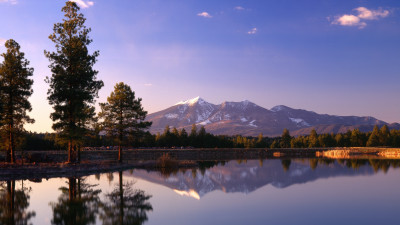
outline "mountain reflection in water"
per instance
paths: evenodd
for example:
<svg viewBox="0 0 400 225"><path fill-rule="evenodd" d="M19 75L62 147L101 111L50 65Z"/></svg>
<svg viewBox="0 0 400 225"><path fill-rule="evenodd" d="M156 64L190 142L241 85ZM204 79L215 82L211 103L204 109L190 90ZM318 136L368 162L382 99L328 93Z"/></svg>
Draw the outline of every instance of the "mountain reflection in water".
<svg viewBox="0 0 400 225"><path fill-rule="evenodd" d="M238 192L245 193L250 193L266 185L271 185L277 188L285 188L295 184L299 184L317 180L323 178L346 176L352 176L371 175L379 171L387 172L390 167L397 168L400 166L400 160L362 159L335 159L314 158L310 159L293 159L271 160L241 160L225 162L216 161L210 162L201 162L199 169L183 169L166 174L165 171L160 172L141 170L134 170L131 175L150 182L162 185L174 190L177 194L191 197L198 199L213 191L218 190L228 193Z"/></svg>

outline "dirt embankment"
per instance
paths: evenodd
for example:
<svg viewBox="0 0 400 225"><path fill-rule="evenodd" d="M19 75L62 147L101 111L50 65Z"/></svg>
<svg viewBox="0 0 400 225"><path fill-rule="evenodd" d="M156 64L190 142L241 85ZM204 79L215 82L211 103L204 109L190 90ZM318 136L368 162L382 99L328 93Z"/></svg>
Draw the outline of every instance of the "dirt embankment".
<svg viewBox="0 0 400 225"><path fill-rule="evenodd" d="M316 154L317 157L321 157L337 159L347 159L366 158L389 159L400 159L400 149L396 148L372 148L356 147L353 147L349 148L331 149L324 151L317 151Z"/></svg>

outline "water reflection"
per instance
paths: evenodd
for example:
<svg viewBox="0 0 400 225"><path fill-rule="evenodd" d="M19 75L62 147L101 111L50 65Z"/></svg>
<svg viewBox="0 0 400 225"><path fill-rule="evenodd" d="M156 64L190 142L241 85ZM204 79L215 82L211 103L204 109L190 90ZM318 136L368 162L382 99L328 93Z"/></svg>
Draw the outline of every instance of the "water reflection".
<svg viewBox="0 0 400 225"><path fill-rule="evenodd" d="M104 225L113 224L123 225L126 224L142 224L148 220L147 212L152 210L152 206L148 201L152 196L146 195L144 191L137 189L133 189L133 183L124 183L123 180L122 172L119 172L119 185L110 193L105 194L104 200L100 198L101 191L97 185L90 184L83 178L68 178L67 185L59 188L61 192L57 202L51 202L50 205L52 207L53 215L51 223L55 225L64 224L78 225L100 224L95 220L99 217ZM106 177L109 181L112 176L109 172Z"/></svg>
<svg viewBox="0 0 400 225"><path fill-rule="evenodd" d="M29 204L30 194L31 189L23 186L23 181L20 189L16 189L16 181L7 181L0 183L0 224L5 224L12 225L19 224L23 225L28 224L31 218L35 216L35 211L27 211Z"/></svg>
<svg viewBox="0 0 400 225"><path fill-rule="evenodd" d="M146 195L144 191L132 188L133 183L123 183L123 177L122 172L119 172L119 185L110 193L106 195L106 200L102 204L102 211L100 217L104 225L121 225L130 224L139 225L143 223L148 220L147 212L153 210L152 206L148 200L152 197L150 195Z"/></svg>
<svg viewBox="0 0 400 225"><path fill-rule="evenodd" d="M239 160L226 162L216 161L198 162L198 168L182 169L167 174L165 170L158 172L154 171L136 170L133 172L133 176L171 188L178 194L192 197L198 199L211 192L217 190L221 190L227 193L237 192L248 193L252 192L266 185L271 185L277 188L285 188L295 184L300 184L317 180L323 178L346 176L352 176L371 175L380 171L387 172L389 168L396 168L400 167L400 160L366 159L336 159L322 158L300 159L292 159L291 158L278 160Z"/></svg>
<svg viewBox="0 0 400 225"><path fill-rule="evenodd" d="M305 195L307 200L313 199L318 206L314 210L331 206L331 202L337 201L338 207L330 210L337 210L343 206L343 201L347 201L348 208L343 209L343 213L350 209L357 208L351 200L355 195L361 201L359 207L363 207L367 198L371 202L379 201L391 204L379 213L391 212L392 207L400 200L396 195L398 188L398 179L392 179L399 172L393 170L400 167L400 160L364 159L335 159L321 158L305 159L283 158L279 159L190 162L186 168L175 166L173 170L163 169L146 170L134 169L129 173L125 172L111 173L86 177L75 177L56 179L35 184L21 181L8 181L0 182L0 224L29 224L33 222L37 224L102 224L106 225L141 224L158 224L164 220L168 224L180 224L172 222L158 218L160 214L173 217L175 208L185 211L184 216L190 223L183 224L194 224L190 217L196 216L196 211L210 209L207 213L221 213L221 208L232 213L223 216L231 218L234 222L220 224L242 224L234 218L246 207L236 210L236 205L242 205L247 201L251 218L263 218L265 211L257 215L257 209L269 209L271 213L279 202L284 202L279 212L290 204ZM30 203L31 194L35 200L36 189L50 183L55 185L50 188L55 191L54 196L44 201L46 210L40 209L38 202ZM364 183L359 183L346 177L360 177L365 175ZM343 186L342 193L338 188L345 180L353 182ZM304 203L299 200L293 208L301 209ZM388 198L381 194L391 188L396 190L388 193ZM203 197L216 190L223 192L214 192L211 199ZM245 193L250 195L228 195L224 193ZM335 192L339 193L331 198L327 198ZM296 215L300 218L306 211ZM178 195L190 196L184 199ZM200 199L200 203L190 198ZM168 204L172 200L174 208ZM317 180L324 182L310 183ZM383 184L381 188L375 184ZM229 201L225 206L223 201ZM364 191L364 187L371 188ZM204 208L192 209L200 206ZM273 212L270 217L278 212ZM321 199L326 201L319 203ZM260 205L254 206L255 202ZM34 188L30 188L27 183Z"/></svg>
<svg viewBox="0 0 400 225"><path fill-rule="evenodd" d="M289 170L291 163L291 159L284 159L280 161L282 162L281 163L284 171L287 172Z"/></svg>
<svg viewBox="0 0 400 225"><path fill-rule="evenodd" d="M63 187L59 188L61 194L58 199L58 202L54 202L50 203L53 211L53 218L50 223L57 225L66 224L95 224L96 220L96 216L100 202L99 194L101 193L101 190L95 188L98 185L92 185L85 183L85 180L80 178L68 178L68 187Z"/></svg>

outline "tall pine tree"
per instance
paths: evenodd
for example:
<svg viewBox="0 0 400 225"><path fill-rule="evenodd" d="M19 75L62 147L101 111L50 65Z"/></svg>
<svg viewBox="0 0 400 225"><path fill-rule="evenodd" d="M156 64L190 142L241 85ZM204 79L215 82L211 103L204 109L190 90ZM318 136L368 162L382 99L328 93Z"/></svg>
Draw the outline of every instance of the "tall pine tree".
<svg viewBox="0 0 400 225"><path fill-rule="evenodd" d="M368 140L366 144L367 147L373 147L378 146L380 145L379 138L379 130L378 126L375 125L373 130L368 139Z"/></svg>
<svg viewBox="0 0 400 225"><path fill-rule="evenodd" d="M0 65L0 85L1 89L0 94L0 121L2 137L7 150L6 161L11 163L15 162L16 135L22 133L24 124L35 122L26 113L27 111L31 111L32 109L31 105L28 99L33 92L32 88L33 80L28 78L33 75L33 68L29 68L29 61L24 58L24 53L20 51L20 45L14 40L10 39L5 44L7 51L1 55L3 57L3 61Z"/></svg>
<svg viewBox="0 0 400 225"><path fill-rule="evenodd" d="M144 121L147 113L143 108L141 104L141 98L136 99L135 94L130 87L122 82L115 84L114 90L107 99L107 103L100 103L101 111L99 114L100 119L102 119L102 126L108 135L116 139L118 146L118 161L122 163L122 146L127 139L136 137L143 133L143 130L151 126L151 122Z"/></svg>
<svg viewBox="0 0 400 225"><path fill-rule="evenodd" d="M382 146L388 146L390 142L390 130L386 124L383 126L382 127L379 132L379 141Z"/></svg>
<svg viewBox="0 0 400 225"><path fill-rule="evenodd" d="M100 89L104 85L102 81L96 79L98 71L94 70L93 67L99 54L98 50L91 54L88 52L88 46L92 41L88 35L91 30L84 25L86 20L83 15L79 12L80 8L73 2L67 1L65 6L61 9L65 17L62 22L54 24L53 33L49 37L55 44L56 52L51 52L45 51L45 55L49 59L52 76L45 79L50 86L48 93L48 99L54 110L51 114L51 118L54 122L52 127L58 133L60 140L68 145L68 162L74 162L76 158L75 150L80 146L87 130L85 125L93 116L92 110L90 110L94 103Z"/></svg>
<svg viewBox="0 0 400 225"><path fill-rule="evenodd" d="M319 147L318 136L318 135L315 129L312 129L308 138L309 138L309 145L308 147L310 148Z"/></svg>
<svg viewBox="0 0 400 225"><path fill-rule="evenodd" d="M281 148L290 148L291 146L291 138L289 130L285 128L283 131L281 138L280 145Z"/></svg>

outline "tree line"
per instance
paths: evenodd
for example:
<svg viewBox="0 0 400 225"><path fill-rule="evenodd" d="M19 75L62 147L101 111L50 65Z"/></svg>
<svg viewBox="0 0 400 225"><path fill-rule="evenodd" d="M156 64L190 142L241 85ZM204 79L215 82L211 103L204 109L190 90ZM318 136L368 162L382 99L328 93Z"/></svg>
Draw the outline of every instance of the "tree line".
<svg viewBox="0 0 400 225"><path fill-rule="evenodd" d="M345 133L329 134L317 134L315 129L311 130L310 134L306 136L302 136L294 137L290 136L290 133L286 128L283 132L280 138L275 140L271 145L270 148L304 148L327 147L376 147L380 146L387 147L400 147L400 130L392 129L391 131L386 124L379 129L379 127L375 125L372 132L362 132L358 129L349 130Z"/></svg>
<svg viewBox="0 0 400 225"><path fill-rule="evenodd" d="M89 35L91 29L85 26L86 19L75 2L67 1L62 10L64 17L61 23L54 23L53 32L48 38L55 44L55 51L44 51L45 56L49 59L50 64L51 76L44 79L49 86L47 98L54 111L49 115L53 122L52 127L56 134L53 138L53 145L64 146L68 149L68 163L80 163L80 150L87 139L96 136L95 132L101 130L110 138L114 139L119 147L118 158L120 162L122 158L121 146L126 139L131 139L150 126L151 122L143 122L147 113L141 105L141 98L135 98L135 94L128 85L121 82L116 84L106 103L100 103L101 111L97 116L95 112L95 104L99 91L104 85L103 81L97 79L98 70L93 69L99 55L99 51L89 52L88 46L93 42ZM0 55L4 59L0 64L0 148L6 151L6 162L12 163L16 161L15 152L16 146L21 146L25 123L35 123L26 113L33 110L28 99L33 93L32 86L34 81L30 78L33 74L34 69L29 67L29 62L25 57L24 53L20 51L21 47L15 40L11 39L5 42L6 52ZM52 144L48 135L43 140L43 136L28 136L28 141L30 137L42 143L46 147Z"/></svg>
<svg viewBox="0 0 400 225"><path fill-rule="evenodd" d="M289 130L285 129L280 137L264 137L261 133L257 137L236 135L231 136L225 135L215 135L207 132L204 126L198 127L193 124L189 133L184 128L178 129L174 127L166 126L163 133L152 134L148 132L143 132L136 135L134 139L129 139L123 140L126 147L137 148L150 148L154 147L165 148L243 148L306 148L329 147L400 147L400 130L393 129L391 130L385 125L380 128L376 125L372 132L362 132L358 129L350 130L345 133L329 134L318 134L313 128L309 135L299 136L295 137L291 136ZM44 134L28 132L22 145L22 150L55 150L64 148L57 141L57 134L53 133L48 133ZM98 132L92 132L96 134L90 136L86 136L84 140L85 146L95 147L118 146L120 142L110 136L102 135Z"/></svg>
<svg viewBox="0 0 400 225"><path fill-rule="evenodd" d="M288 148L305 148L328 147L376 147L380 146L393 147L400 147L400 130L390 130L386 124L379 129L376 125L372 132L362 132L358 129L350 130L345 133L317 134L316 130L312 129L309 135L298 136L296 137L291 136L289 130L285 129L280 137L265 137L261 134L256 137L247 137L239 135L230 136L222 135L216 135L206 132L203 125L198 132L195 125L193 125L189 134L183 129L179 130L175 127L171 129L167 126L162 134L158 133L141 140L140 146L172 147L189 146L200 148Z"/></svg>

